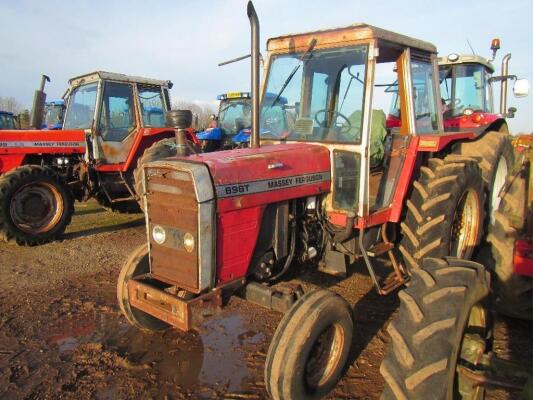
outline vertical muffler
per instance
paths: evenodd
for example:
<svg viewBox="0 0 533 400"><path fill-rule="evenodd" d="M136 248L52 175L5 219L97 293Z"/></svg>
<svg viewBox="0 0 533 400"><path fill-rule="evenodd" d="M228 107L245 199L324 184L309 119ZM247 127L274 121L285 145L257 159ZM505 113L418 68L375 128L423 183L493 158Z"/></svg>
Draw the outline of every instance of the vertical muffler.
<svg viewBox="0 0 533 400"><path fill-rule="evenodd" d="M251 145L252 148L260 148L260 138L259 101L259 77L260 71L259 67L260 63L260 49L259 51L260 33L259 22L257 14L253 5L252 1L249 1L247 7L247 14L250 22L251 30L251 80L252 102L252 122Z"/></svg>
<svg viewBox="0 0 533 400"><path fill-rule="evenodd" d="M504 117L507 112L507 98L509 73L509 69L508 65L511 58L511 54L509 53L503 57L502 62L501 71L502 79L501 83L500 106L500 112Z"/></svg>
<svg viewBox="0 0 533 400"><path fill-rule="evenodd" d="M44 108L46 100L46 94L44 90L46 82L50 82L50 78L46 75L42 75L40 89L35 91L33 102L30 126L35 129L40 129L42 128Z"/></svg>

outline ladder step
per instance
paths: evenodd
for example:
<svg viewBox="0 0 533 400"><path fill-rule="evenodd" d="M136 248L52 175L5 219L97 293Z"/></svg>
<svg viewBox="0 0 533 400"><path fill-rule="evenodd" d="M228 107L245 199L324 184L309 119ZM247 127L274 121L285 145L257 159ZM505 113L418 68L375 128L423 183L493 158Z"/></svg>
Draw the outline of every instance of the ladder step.
<svg viewBox="0 0 533 400"><path fill-rule="evenodd" d="M376 257L385 253L393 249L394 246L393 243L388 242L390 243L381 242L367 250L367 255L370 257Z"/></svg>

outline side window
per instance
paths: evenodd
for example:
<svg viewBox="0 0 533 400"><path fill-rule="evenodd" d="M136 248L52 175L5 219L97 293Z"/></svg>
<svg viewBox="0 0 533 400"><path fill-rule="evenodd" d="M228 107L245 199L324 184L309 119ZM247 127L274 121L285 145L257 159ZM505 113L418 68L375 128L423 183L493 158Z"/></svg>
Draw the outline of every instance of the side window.
<svg viewBox="0 0 533 400"><path fill-rule="evenodd" d="M433 65L429 62L411 59L413 89L413 97L415 116L415 124L417 133L430 133L438 130L437 105L433 83Z"/></svg>
<svg viewBox="0 0 533 400"><path fill-rule="evenodd" d="M145 127L165 127L165 109L161 90L159 87L143 86L138 85L138 89L143 123Z"/></svg>
<svg viewBox="0 0 533 400"><path fill-rule="evenodd" d="M102 107L100 114L98 126L100 135L104 141L121 141L125 139L133 129L135 125L132 85L112 82L106 82L104 88Z"/></svg>

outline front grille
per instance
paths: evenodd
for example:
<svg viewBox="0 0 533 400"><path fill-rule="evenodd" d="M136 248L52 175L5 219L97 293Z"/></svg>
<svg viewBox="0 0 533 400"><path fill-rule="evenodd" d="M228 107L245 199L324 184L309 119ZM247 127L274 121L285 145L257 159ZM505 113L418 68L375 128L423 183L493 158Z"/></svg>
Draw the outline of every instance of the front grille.
<svg viewBox="0 0 533 400"><path fill-rule="evenodd" d="M160 161L148 164L145 168L145 185L148 235L150 250L151 273L154 278L194 293L198 293L212 286L215 267L214 248L214 199L212 186L208 173L207 167L201 164L191 164L178 161ZM152 235L153 226L160 226L165 231L165 241L157 244ZM186 238L193 238L194 246L187 247L184 243Z"/></svg>

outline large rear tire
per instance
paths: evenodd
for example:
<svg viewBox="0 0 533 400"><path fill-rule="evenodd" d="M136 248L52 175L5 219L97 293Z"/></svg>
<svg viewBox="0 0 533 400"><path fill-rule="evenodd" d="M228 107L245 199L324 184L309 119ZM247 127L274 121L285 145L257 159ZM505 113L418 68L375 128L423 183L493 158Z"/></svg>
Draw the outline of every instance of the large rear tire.
<svg viewBox="0 0 533 400"><path fill-rule="evenodd" d="M494 220L494 214L498 208L500 200L498 195L505 182L508 172L512 169L514 162L514 154L509 133L494 131L485 132L479 140L463 142L457 145L454 149L454 153L464 156L478 158L484 184L487 195L486 212L490 219L491 224Z"/></svg>
<svg viewBox="0 0 533 400"><path fill-rule="evenodd" d="M138 160L136 169L134 171L134 185L136 193L140 199L139 204L142 210L144 211L144 200L143 177L143 167L146 163L174 156L177 154L175 138L166 138L155 143L144 151L143 155Z"/></svg>
<svg viewBox="0 0 533 400"><path fill-rule="evenodd" d="M488 240L490 244L493 258L491 268L495 276L496 309L507 316L528 320L533 320L533 278L518 275L513 272L513 258L515 241L520 237L526 218L526 181L527 177L518 176L513 179L508 191L503 197L494 217L494 221L489 227Z"/></svg>
<svg viewBox="0 0 533 400"><path fill-rule="evenodd" d="M443 159L433 158L429 159L428 166L421 167L419 179L414 182L412 192L407 204L407 211L405 219L401 224L402 238L399 247L404 263L409 271L420 267L422 259L429 257L441 258L447 256L470 259L483 234L484 208L484 196L480 170L476 162L462 157L451 155Z"/></svg>
<svg viewBox="0 0 533 400"><path fill-rule="evenodd" d="M60 176L51 168L34 165L28 165L17 168L0 177L0 236L6 241L14 240L17 244L30 246L42 244L56 239L63 233L70 222L74 209L74 200L71 192Z"/></svg>
<svg viewBox="0 0 533 400"><path fill-rule="evenodd" d="M284 317L276 330L268 351L265 367L265 380L267 391L274 400L301 400L321 398L334 388L343 373L351 345L353 333L353 321L351 308L343 298L333 292L325 290L314 290L301 297L293 306Z"/></svg>
<svg viewBox="0 0 533 400"><path fill-rule="evenodd" d="M165 322L154 317L130 305L127 287L127 283L131 278L148 273L150 271L149 264L148 244L143 244L134 250L122 268L119 275L117 285L117 299L121 311L130 324L144 331L154 332L161 331L168 329L171 326Z"/></svg>
<svg viewBox="0 0 533 400"><path fill-rule="evenodd" d="M464 366L471 368L479 363L479 356L490 350L491 327L487 303L490 289L490 276L482 265L469 261L451 258L445 259L426 258L423 263L423 267L414 271L411 285L400 292L400 308L396 318L392 320L388 327L388 331L392 340L380 371L385 380L385 389L381 397L386 400L393 399L472 399L483 399L484 390L460 372Z"/></svg>

